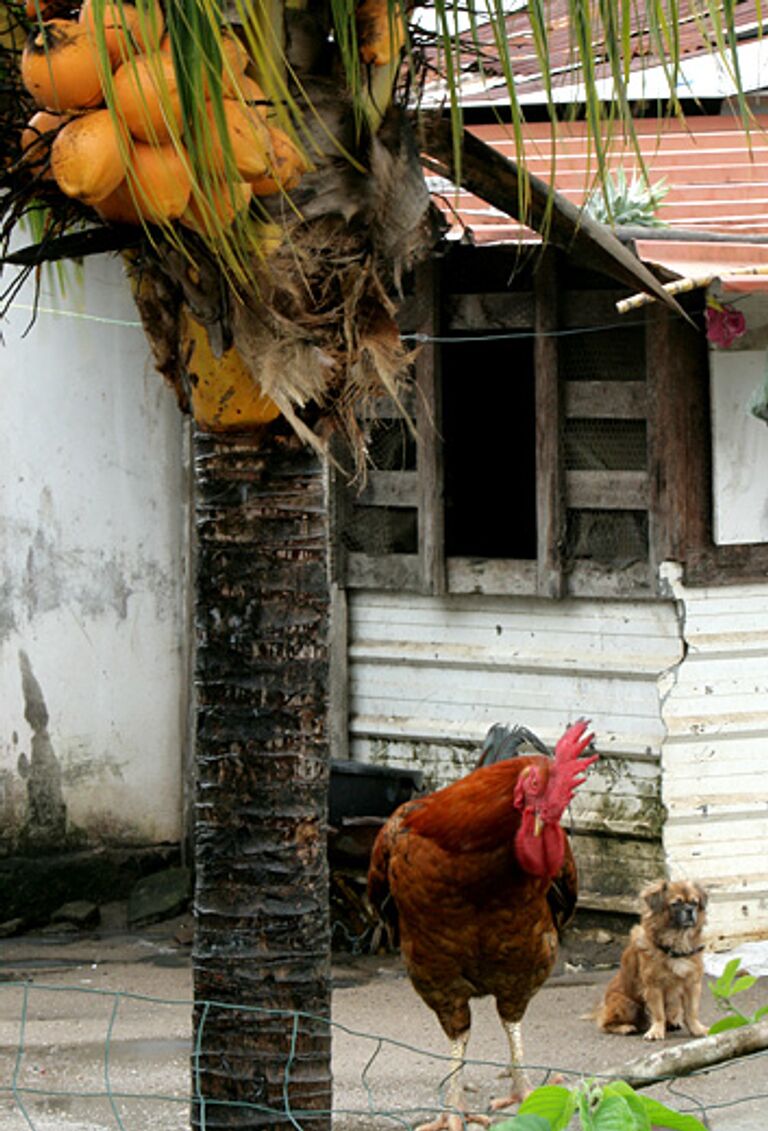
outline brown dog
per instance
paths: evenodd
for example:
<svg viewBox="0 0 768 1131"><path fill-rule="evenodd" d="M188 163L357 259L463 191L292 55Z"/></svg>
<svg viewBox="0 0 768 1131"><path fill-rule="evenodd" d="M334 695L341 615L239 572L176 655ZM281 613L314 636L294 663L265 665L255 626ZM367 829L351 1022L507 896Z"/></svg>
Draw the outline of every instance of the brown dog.
<svg viewBox="0 0 768 1131"><path fill-rule="evenodd" d="M601 1029L609 1033L628 1034L644 1031L645 1040L664 1039L667 1028L680 1028L684 1023L692 1036L704 1036L707 1032L698 1015L703 973L702 937L707 899L705 891L697 884L685 881L657 881L644 889L640 895L643 905L640 922L631 931L629 942L622 955L620 967L607 987L601 1005L593 1016Z"/></svg>

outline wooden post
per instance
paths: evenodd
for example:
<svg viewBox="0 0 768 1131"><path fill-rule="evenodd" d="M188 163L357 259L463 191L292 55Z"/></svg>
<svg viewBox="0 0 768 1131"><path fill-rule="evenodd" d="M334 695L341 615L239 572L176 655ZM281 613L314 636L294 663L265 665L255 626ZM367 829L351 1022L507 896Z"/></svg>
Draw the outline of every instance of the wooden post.
<svg viewBox="0 0 768 1131"><path fill-rule="evenodd" d="M422 344L415 363L417 400L416 406L418 489L419 547L422 592L438 595L444 593L446 586L444 545L443 458L440 430L442 417L441 398L440 351L438 343L428 340ZM415 329L429 338L439 337L441 299L439 281L440 261L432 258L417 269L418 308L425 312Z"/></svg>
<svg viewBox="0 0 768 1131"><path fill-rule="evenodd" d="M559 375L559 361L557 339L550 334L558 327L558 286L555 251L547 248L542 254L534 275L535 319L536 338L534 352L536 428L536 502L537 524L537 594L556 599L563 595L563 575L562 560L565 516L561 451L562 443L562 408Z"/></svg>

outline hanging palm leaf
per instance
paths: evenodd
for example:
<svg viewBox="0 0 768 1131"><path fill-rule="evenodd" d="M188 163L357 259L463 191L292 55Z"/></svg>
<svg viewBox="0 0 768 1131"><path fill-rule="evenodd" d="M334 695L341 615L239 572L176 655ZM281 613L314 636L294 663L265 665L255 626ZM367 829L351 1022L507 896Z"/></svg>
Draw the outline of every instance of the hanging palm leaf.
<svg viewBox="0 0 768 1131"><path fill-rule="evenodd" d="M460 184L468 152L463 131L462 89L468 75L505 83L518 167L505 207L551 235L555 196L524 175L523 110L508 44L509 11L503 1L407 3L396 0L277 0L256 4L239 0L68 0L28 0L27 8L6 0L9 31L0 38L0 63L13 85L1 104L10 157L0 173L2 247L7 256L11 233L29 208L46 205L49 217L35 260L58 257L62 238L86 225L89 244L137 249L129 264L146 333L184 405L195 406L187 367L190 319L205 330L215 360L235 347L254 381L306 439L323 449L317 422L325 417L354 436L355 402L384 389L396 397L410 360L397 335L395 317L400 279L438 238L421 162L432 160ZM679 112L675 88L679 55L677 2L649 0L646 8L603 0L568 0L564 9L579 70L597 180L605 187L613 123L632 133L628 85L637 36L648 39L668 72L670 112ZM525 11L553 122L557 86L549 72L553 32L549 4L528 0ZM733 7L691 0L690 13L721 51L736 60ZM438 130L413 131L425 92L434 104L443 91L451 127L451 154L427 151ZM633 267L604 236L603 253L632 274ZM637 267L637 286L653 289L654 281ZM599 85L607 78L614 95L606 100ZM220 415L205 427L230 427ZM423 17L432 11L434 30L428 31ZM21 29L31 33L22 51Z"/></svg>

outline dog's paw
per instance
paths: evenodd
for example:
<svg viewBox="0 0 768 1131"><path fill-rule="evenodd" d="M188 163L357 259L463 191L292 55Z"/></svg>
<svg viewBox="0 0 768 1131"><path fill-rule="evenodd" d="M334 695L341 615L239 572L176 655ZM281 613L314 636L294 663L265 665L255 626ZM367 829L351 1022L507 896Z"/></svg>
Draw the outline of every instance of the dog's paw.
<svg viewBox="0 0 768 1131"><path fill-rule="evenodd" d="M663 1040L665 1036L665 1026L660 1023L653 1023L644 1035L644 1039L648 1041L659 1040Z"/></svg>
<svg viewBox="0 0 768 1131"><path fill-rule="evenodd" d="M691 1035L695 1037L703 1037L708 1035L708 1028L697 1020L696 1021L692 1021L688 1024L688 1028Z"/></svg>

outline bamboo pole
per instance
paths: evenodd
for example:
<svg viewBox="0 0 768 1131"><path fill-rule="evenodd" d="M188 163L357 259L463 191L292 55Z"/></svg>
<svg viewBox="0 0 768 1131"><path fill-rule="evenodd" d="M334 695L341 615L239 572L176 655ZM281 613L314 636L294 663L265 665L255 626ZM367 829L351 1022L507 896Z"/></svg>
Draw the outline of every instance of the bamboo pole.
<svg viewBox="0 0 768 1131"><path fill-rule="evenodd" d="M599 1075L620 1079L634 1088L650 1086L668 1079L688 1075L738 1057L747 1056L768 1049L768 1020L762 1020L755 1023L684 1043L665 1047L625 1064L606 1069Z"/></svg>

